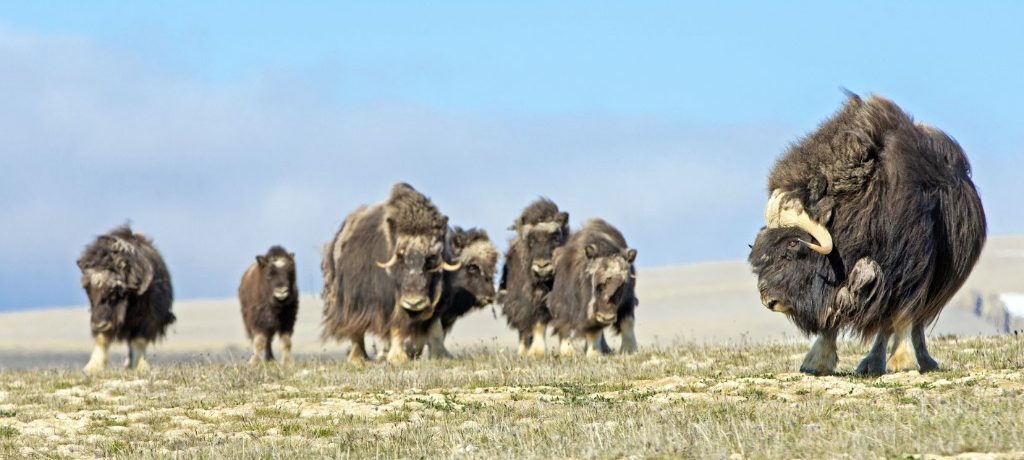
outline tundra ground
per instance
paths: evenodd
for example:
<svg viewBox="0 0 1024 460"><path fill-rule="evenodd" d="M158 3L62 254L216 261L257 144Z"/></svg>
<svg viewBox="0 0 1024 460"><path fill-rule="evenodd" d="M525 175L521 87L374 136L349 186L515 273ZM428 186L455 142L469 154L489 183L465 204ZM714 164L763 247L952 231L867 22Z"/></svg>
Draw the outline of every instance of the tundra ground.
<svg viewBox="0 0 1024 460"><path fill-rule="evenodd" d="M51 458L110 456L138 458L195 457L203 458L444 457L499 458L517 457L870 458L927 455L953 456L971 452L997 453L1008 458L1024 457L1024 337L1008 336L996 338L945 338L932 341L932 353L943 363L943 371L923 374L912 372L865 379L852 376L810 377L795 372L806 345L740 346L679 345L642 349L638 355L597 358L527 360L503 351L467 350L453 360L418 362L395 366L379 362L362 367L308 358L291 367L239 363L171 364L154 360L152 370L143 374L112 368L100 376L86 377L76 369L4 372L0 377L0 457ZM866 347L848 342L840 348L840 371L850 371Z"/></svg>

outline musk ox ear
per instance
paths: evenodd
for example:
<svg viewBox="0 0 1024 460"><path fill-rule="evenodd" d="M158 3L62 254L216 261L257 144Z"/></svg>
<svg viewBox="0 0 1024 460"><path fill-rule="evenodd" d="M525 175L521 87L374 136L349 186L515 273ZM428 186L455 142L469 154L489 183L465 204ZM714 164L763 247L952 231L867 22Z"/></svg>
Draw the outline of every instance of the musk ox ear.
<svg viewBox="0 0 1024 460"><path fill-rule="evenodd" d="M76 260L76 264L79 268L81 272L82 271L86 270L85 262L82 258L78 258L80 259Z"/></svg>
<svg viewBox="0 0 1024 460"><path fill-rule="evenodd" d="M633 263L635 260L637 253L638 252L634 249L629 249L625 251L624 255L626 259L629 263Z"/></svg>
<svg viewBox="0 0 1024 460"><path fill-rule="evenodd" d="M265 256L263 255L257 255L255 258L258 265L258 267L262 268L266 266L267 260Z"/></svg>
<svg viewBox="0 0 1024 460"><path fill-rule="evenodd" d="M589 244L584 247L584 251L587 258L593 259L593 258L597 257L598 253L598 249L596 245L592 244Z"/></svg>
<svg viewBox="0 0 1024 460"><path fill-rule="evenodd" d="M563 226L567 225L569 220L569 214L566 212L559 212L557 216L556 217L556 222Z"/></svg>
<svg viewBox="0 0 1024 460"><path fill-rule="evenodd" d="M295 259L295 254L293 252L289 252L291 253L288 253L288 257L294 261Z"/></svg>

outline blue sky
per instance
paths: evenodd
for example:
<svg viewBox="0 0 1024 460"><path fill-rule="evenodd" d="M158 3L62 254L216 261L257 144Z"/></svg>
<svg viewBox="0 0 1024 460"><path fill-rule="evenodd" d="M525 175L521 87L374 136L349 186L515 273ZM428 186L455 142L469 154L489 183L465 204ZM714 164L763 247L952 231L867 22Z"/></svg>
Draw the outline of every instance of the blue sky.
<svg viewBox="0 0 1024 460"><path fill-rule="evenodd" d="M598 215L621 227L645 267L742 257L760 224L765 176L777 154L839 107L842 88L889 97L920 119L955 136L971 157L993 234L1024 233L1016 200L1024 191L1020 180L1024 59L1024 3L868 2L824 6L815 2L683 4L679 2L517 2L503 6L479 2L359 2L295 2L287 7L248 2L110 2L23 2L0 5L0 207L4 231L0 244L0 310L84 303L74 261L91 238L126 220L155 239L172 271L178 298L232 296L242 271L255 254L278 242L298 253L300 289L319 291L318 249L355 205L383 200L391 182L408 180L432 198L456 225L485 227L501 248L516 212L538 195L549 196L570 211L575 224Z"/></svg>

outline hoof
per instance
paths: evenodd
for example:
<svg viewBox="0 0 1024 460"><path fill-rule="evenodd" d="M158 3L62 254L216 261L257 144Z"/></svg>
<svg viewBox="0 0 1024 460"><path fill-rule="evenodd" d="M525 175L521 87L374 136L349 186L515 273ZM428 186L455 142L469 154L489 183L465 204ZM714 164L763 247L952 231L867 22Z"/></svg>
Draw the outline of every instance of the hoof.
<svg viewBox="0 0 1024 460"><path fill-rule="evenodd" d="M135 369L136 372L144 373L149 371L150 367L147 360L143 358L140 358L137 363Z"/></svg>
<svg viewBox="0 0 1024 460"><path fill-rule="evenodd" d="M855 370L855 374L859 376L878 376L886 373L886 362L880 359L865 358L865 359L861 361Z"/></svg>
<svg viewBox="0 0 1024 460"><path fill-rule="evenodd" d="M83 372L89 375L94 375L99 373L103 371L105 367L105 363L91 361L83 368Z"/></svg>
<svg viewBox="0 0 1024 460"><path fill-rule="evenodd" d="M799 369L800 372L806 374L814 376L827 376L833 374L833 370L829 369L818 369L805 366L802 365Z"/></svg>
<svg viewBox="0 0 1024 460"><path fill-rule="evenodd" d="M408 355L403 351L405 350L401 350L397 352L389 352L387 356L387 362L394 364L400 364L407 363L410 359Z"/></svg>
<svg viewBox="0 0 1024 460"><path fill-rule="evenodd" d="M940 369L940 364L935 360L929 356L927 356L918 358L919 368L920 366L920 372L927 372L936 371Z"/></svg>

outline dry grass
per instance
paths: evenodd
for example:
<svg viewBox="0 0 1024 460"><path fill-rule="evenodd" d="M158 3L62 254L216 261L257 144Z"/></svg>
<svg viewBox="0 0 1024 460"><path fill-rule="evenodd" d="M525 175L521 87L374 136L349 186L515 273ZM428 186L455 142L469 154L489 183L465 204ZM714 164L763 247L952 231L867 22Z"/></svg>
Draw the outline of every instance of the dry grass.
<svg viewBox="0 0 1024 460"><path fill-rule="evenodd" d="M815 378L792 372L806 349L797 345L720 347L682 346L643 350L639 355L599 359L527 361L508 354L476 350L448 362L415 362L400 368L381 363L360 368L334 362L306 361L294 367L205 364L158 365L144 376L115 369L93 379L71 370L8 372L0 376L0 457L230 457L234 458L411 457L692 457L696 458L895 457L923 454L955 455L966 452L1002 452L1014 459L1024 455L1024 337L934 340L933 353L945 364L945 371L930 374L900 373L869 380L850 376ZM842 346L840 369L852 369L863 346Z"/></svg>

